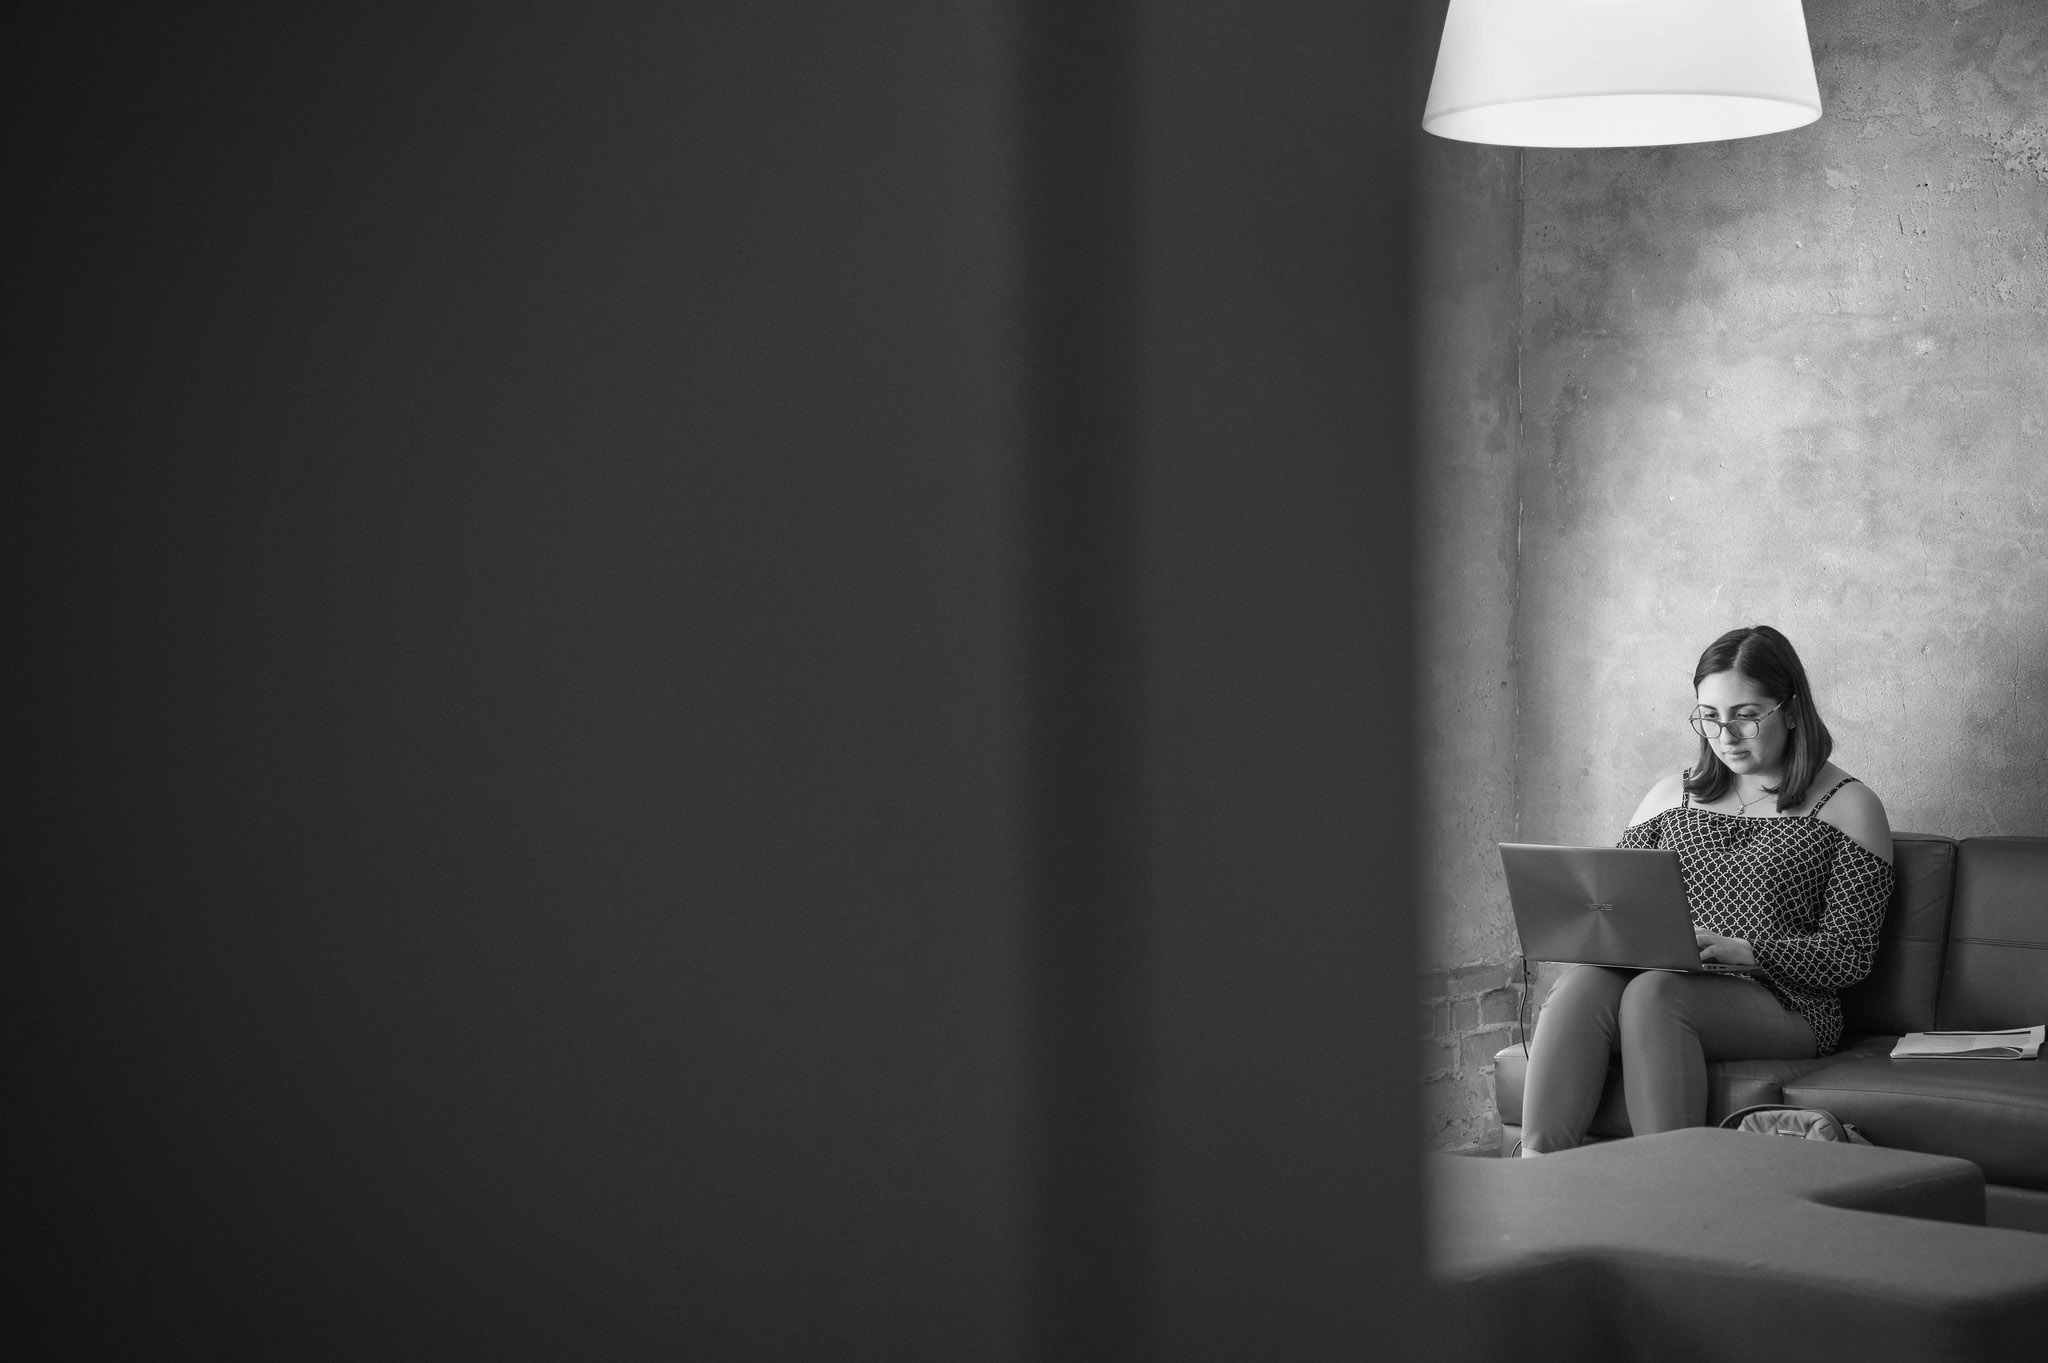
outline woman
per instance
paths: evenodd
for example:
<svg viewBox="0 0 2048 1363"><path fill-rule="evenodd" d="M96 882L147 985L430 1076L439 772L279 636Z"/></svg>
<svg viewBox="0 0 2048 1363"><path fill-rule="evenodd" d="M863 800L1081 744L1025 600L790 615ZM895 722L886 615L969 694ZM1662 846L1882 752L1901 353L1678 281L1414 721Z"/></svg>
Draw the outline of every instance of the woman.
<svg viewBox="0 0 2048 1363"><path fill-rule="evenodd" d="M1570 1148L1582 1142L1598 1104L1612 1051L1620 1050L1630 1126L1639 1135L1705 1123L1708 1060L1812 1058L1836 1050L1843 1029L1837 992L1869 974L1893 880L1891 838L1884 809L1875 793L1829 761L1833 741L1812 702L1804 670L1791 644L1775 628L1756 626L1727 632L1704 652L1696 669L1693 726L1701 742L1694 765L1659 781L1641 803L1619 845L1677 850L1702 960L1756 968L1753 975L1710 975L1573 966L1545 1002L1532 1044L1524 1097L1524 1156Z"/></svg>

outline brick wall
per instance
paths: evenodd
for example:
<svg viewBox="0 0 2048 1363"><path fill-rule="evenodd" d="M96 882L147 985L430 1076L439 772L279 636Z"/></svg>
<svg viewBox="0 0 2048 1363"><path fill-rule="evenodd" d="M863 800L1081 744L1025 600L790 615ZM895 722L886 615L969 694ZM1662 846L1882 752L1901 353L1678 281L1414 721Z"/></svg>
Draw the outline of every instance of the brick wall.
<svg viewBox="0 0 2048 1363"><path fill-rule="evenodd" d="M1426 1146L1431 1149L1462 1150L1498 1145L1501 1124L1494 1106L1492 1088L1493 1056L1501 1049L1524 1039L1518 1015L1522 1001L1522 964L1518 956L1505 961L1475 963L1424 973L1419 987Z"/></svg>

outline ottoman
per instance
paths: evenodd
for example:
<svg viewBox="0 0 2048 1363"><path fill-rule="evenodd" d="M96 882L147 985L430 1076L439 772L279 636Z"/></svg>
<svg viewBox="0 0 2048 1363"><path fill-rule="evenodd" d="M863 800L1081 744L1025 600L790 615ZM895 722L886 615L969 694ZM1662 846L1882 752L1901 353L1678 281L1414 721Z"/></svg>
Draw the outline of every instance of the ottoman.
<svg viewBox="0 0 2048 1363"><path fill-rule="evenodd" d="M1431 1160L1431 1270L1462 1355L1470 1358L1703 1360L1726 1359L1989 1360L2034 1358L2048 1335L2048 1237L1983 1227L1983 1174L1965 1159L1701 1128L1610 1142L1529 1160L1434 1156Z"/></svg>

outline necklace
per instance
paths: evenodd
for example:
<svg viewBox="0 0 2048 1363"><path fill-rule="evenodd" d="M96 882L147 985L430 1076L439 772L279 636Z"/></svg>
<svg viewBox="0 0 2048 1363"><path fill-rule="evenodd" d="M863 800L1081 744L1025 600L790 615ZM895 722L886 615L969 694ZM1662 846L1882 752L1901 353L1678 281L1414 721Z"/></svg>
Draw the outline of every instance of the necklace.
<svg viewBox="0 0 2048 1363"><path fill-rule="evenodd" d="M1739 816L1746 817L1748 807L1753 804L1761 802L1765 797L1776 793L1767 789L1749 801L1739 801L1739 785L1736 791L1739 803Z"/></svg>

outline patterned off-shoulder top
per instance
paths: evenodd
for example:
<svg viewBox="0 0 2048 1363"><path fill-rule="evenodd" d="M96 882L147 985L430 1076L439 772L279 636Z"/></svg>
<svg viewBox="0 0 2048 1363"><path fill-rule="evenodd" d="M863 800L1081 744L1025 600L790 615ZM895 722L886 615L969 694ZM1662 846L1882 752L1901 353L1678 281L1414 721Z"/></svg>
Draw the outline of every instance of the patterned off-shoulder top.
<svg viewBox="0 0 2048 1363"><path fill-rule="evenodd" d="M1894 884L1893 867L1817 815L1834 793L1856 778L1848 777L1831 788L1807 815L1777 818L1751 818L1697 809L1685 801L1625 830L1618 846L1677 850L1691 913L1699 928L1751 942L1760 967L1756 977L1785 1007L1801 1014L1810 1024L1822 1056L1839 1048L1843 1027L1838 991L1867 976L1874 960L1880 927Z"/></svg>

